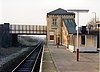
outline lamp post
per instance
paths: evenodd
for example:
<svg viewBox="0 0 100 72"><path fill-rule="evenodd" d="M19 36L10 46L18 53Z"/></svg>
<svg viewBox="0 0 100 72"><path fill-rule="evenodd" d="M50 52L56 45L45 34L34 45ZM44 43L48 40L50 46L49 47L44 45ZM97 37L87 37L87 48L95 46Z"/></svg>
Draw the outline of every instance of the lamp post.
<svg viewBox="0 0 100 72"><path fill-rule="evenodd" d="M91 12L95 14L94 21L96 25L96 12Z"/></svg>
<svg viewBox="0 0 100 72"><path fill-rule="evenodd" d="M94 13L94 28L96 28L96 12L91 12Z"/></svg>
<svg viewBox="0 0 100 72"><path fill-rule="evenodd" d="M79 25L79 13L84 13L90 11L86 9L82 10L84 9L69 9L66 11L75 12L77 13L77 42L76 55L76 61L79 61L79 41L78 43L79 39L78 35L79 33L79 27L78 29Z"/></svg>

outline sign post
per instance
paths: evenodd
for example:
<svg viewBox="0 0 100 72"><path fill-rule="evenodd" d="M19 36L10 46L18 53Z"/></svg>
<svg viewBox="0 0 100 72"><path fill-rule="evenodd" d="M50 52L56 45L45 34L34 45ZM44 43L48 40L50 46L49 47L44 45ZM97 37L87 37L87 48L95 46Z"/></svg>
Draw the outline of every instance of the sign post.
<svg viewBox="0 0 100 72"><path fill-rule="evenodd" d="M90 11L88 10L84 9L86 10L80 9L70 9L66 11L75 12L77 13L77 42L76 55L76 61L79 61L79 41L78 43L79 40L79 36L78 38L79 34L78 36L79 32L79 13L82 13Z"/></svg>

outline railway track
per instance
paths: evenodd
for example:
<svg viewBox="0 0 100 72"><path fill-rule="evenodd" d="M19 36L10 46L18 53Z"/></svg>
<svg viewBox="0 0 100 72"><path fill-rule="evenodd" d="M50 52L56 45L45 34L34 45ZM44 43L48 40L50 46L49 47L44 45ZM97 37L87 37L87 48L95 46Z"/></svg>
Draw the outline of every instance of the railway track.
<svg viewBox="0 0 100 72"><path fill-rule="evenodd" d="M21 61L23 62L19 63L20 64L16 66L18 67L16 67L11 71L14 72L39 72L40 65L41 57L43 49L43 41L39 42L38 46L36 48L35 47L33 51L31 51L31 52L29 55L28 54L24 60Z"/></svg>

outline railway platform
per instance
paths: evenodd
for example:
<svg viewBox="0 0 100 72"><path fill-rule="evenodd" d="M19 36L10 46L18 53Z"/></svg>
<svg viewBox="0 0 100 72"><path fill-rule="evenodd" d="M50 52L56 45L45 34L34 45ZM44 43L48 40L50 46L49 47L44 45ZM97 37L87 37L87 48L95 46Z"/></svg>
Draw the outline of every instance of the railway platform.
<svg viewBox="0 0 100 72"><path fill-rule="evenodd" d="M59 48L57 48L57 46L53 44L48 44L48 47L44 48L45 50L44 49L44 54L42 68L42 72L100 72L100 67L99 69L100 65L100 57L99 59L100 55L100 52L96 53L79 53L79 62L76 61L76 54L71 52L63 46L59 46Z"/></svg>
<svg viewBox="0 0 100 72"><path fill-rule="evenodd" d="M42 66L42 72L57 72L56 68L54 63L50 52L48 48L46 46L44 49L43 59Z"/></svg>

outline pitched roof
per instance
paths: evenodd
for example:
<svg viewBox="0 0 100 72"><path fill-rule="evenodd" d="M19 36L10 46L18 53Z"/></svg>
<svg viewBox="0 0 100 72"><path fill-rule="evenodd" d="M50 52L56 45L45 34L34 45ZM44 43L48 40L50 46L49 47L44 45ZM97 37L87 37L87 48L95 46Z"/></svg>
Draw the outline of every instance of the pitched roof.
<svg viewBox="0 0 100 72"><path fill-rule="evenodd" d="M76 25L74 20L72 19L64 19L64 23L68 30L68 33L72 34L76 34L77 33L76 29ZM81 33L81 31L78 32Z"/></svg>
<svg viewBox="0 0 100 72"><path fill-rule="evenodd" d="M59 8L55 10L48 13L46 14L49 15L75 15L75 13L71 12L67 12L67 11L61 8Z"/></svg>

